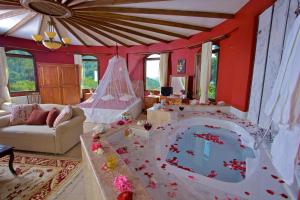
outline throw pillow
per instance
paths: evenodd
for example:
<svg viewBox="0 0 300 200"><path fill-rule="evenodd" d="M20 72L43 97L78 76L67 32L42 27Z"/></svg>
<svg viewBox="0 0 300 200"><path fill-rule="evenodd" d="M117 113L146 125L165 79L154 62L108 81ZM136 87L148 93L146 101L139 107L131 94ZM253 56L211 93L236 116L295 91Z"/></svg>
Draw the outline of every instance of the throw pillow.
<svg viewBox="0 0 300 200"><path fill-rule="evenodd" d="M33 110L31 114L30 115L30 116L27 121L27 125L45 125L46 123L46 121L49 111L44 111L40 109L36 109L34 110Z"/></svg>
<svg viewBox="0 0 300 200"><path fill-rule="evenodd" d="M72 117L72 107L70 105L66 105L68 106L65 106L63 110L61 112L57 117L54 122L53 127L55 128L60 124L71 119Z"/></svg>
<svg viewBox="0 0 300 200"><path fill-rule="evenodd" d="M59 110L58 110L55 108L54 108L50 110L46 120L46 124L51 128L53 127L54 122L58 116L59 114Z"/></svg>
<svg viewBox="0 0 300 200"><path fill-rule="evenodd" d="M19 104L21 105L16 105L12 106L10 120L10 125L19 125L26 124L26 122L30 115L33 110L38 108L38 105L36 104Z"/></svg>
<svg viewBox="0 0 300 200"><path fill-rule="evenodd" d="M126 94L119 98L120 101L128 101L132 99L134 97L132 95Z"/></svg>
<svg viewBox="0 0 300 200"><path fill-rule="evenodd" d="M104 101L114 100L114 97L113 96L109 94L110 95L106 95L100 98L103 100Z"/></svg>

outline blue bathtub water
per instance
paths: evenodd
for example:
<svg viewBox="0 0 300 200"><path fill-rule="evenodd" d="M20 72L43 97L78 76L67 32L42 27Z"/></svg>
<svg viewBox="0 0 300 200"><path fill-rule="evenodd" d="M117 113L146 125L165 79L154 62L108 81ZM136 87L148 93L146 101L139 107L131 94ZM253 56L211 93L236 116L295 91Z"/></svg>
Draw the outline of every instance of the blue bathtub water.
<svg viewBox="0 0 300 200"><path fill-rule="evenodd" d="M229 182L240 182L245 178L246 166L246 158L254 158L255 154L251 148L241 145L240 138L238 134L227 129L203 125L199 125L197 126L192 126L177 136L176 141L170 146L170 150L167 154L166 161L170 164L185 170L190 171L222 181Z"/></svg>

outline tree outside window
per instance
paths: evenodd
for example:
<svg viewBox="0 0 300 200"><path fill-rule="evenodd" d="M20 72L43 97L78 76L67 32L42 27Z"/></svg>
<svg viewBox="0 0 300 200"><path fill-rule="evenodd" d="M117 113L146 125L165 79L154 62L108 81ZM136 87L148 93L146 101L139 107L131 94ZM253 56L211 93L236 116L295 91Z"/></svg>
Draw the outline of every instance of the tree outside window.
<svg viewBox="0 0 300 200"><path fill-rule="evenodd" d="M146 84L145 89L151 91L160 91L160 68L159 70L160 55L158 54L153 54L149 56L148 56L145 61L145 82Z"/></svg>
<svg viewBox="0 0 300 200"><path fill-rule="evenodd" d="M21 50L11 50L6 52L8 69L8 87L11 93L12 92L21 92L36 91L36 86L35 69L33 56L29 53L25 51Z"/></svg>
<svg viewBox="0 0 300 200"><path fill-rule="evenodd" d="M82 56L83 65L82 72L82 83L81 88L84 89L93 89L97 88L98 84L98 60L95 56L85 55L86 56Z"/></svg>
<svg viewBox="0 0 300 200"><path fill-rule="evenodd" d="M212 52L211 73L211 78L209 86L208 95L209 99L211 100L215 100L216 98L216 90L217 80L218 68L219 50L219 46L215 45L214 44L212 48Z"/></svg>

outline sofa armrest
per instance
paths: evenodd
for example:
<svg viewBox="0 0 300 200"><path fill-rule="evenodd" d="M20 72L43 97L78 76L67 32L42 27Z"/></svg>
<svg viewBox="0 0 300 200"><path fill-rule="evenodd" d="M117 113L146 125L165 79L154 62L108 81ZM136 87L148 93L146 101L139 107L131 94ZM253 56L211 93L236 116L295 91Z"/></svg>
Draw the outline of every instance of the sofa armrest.
<svg viewBox="0 0 300 200"><path fill-rule="evenodd" d="M80 135L83 134L83 123L86 117L82 116L75 116L75 117L68 121L62 123L57 126L55 130L55 138L56 152L60 154L63 154L75 145L80 141Z"/></svg>
<svg viewBox="0 0 300 200"><path fill-rule="evenodd" d="M65 132L66 131L70 131L68 130L73 129L81 125L82 125L85 120L85 117L81 116L77 116L73 118L60 124L56 127L56 134Z"/></svg>
<svg viewBox="0 0 300 200"><path fill-rule="evenodd" d="M10 115L8 115L0 117L0 128L6 127L9 126L10 120Z"/></svg>
<svg viewBox="0 0 300 200"><path fill-rule="evenodd" d="M9 102L5 102L1 105L1 109L7 111L7 112L11 112L12 105L13 106L17 104Z"/></svg>

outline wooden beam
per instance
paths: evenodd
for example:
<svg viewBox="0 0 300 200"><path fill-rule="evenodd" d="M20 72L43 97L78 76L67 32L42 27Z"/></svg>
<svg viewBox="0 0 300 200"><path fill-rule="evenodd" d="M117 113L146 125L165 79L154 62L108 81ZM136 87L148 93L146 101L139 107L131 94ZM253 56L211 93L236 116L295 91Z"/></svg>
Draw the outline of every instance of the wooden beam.
<svg viewBox="0 0 300 200"><path fill-rule="evenodd" d="M130 46L114 37L108 34L107 34L104 32L100 30L95 28L92 26L86 24L85 27L94 32L105 37L110 39L111 40L116 42L126 47L130 47Z"/></svg>
<svg viewBox="0 0 300 200"><path fill-rule="evenodd" d="M21 9L24 8L20 5L5 5L0 3L0 10L8 10L17 9Z"/></svg>
<svg viewBox="0 0 300 200"><path fill-rule="evenodd" d="M25 25L32 19L37 15L37 13L31 12L28 14L20 21L7 31L2 35L6 36L15 32L19 29Z"/></svg>
<svg viewBox="0 0 300 200"><path fill-rule="evenodd" d="M73 0L65 0L61 3L66 5L68 5L66 4L72 3Z"/></svg>
<svg viewBox="0 0 300 200"><path fill-rule="evenodd" d="M102 12L106 12L127 13L145 14L164 15L181 16L196 17L215 18L219 18L230 19L234 18L234 14L224 13L214 12L194 11L179 10L167 9L161 9L145 8L141 8L121 7L104 7L94 6L96 7L87 8L81 9L83 8L73 8L78 12L88 12L93 13Z"/></svg>
<svg viewBox="0 0 300 200"><path fill-rule="evenodd" d="M121 37L126 39L137 43L140 44L147 46L148 44L142 41L132 37L124 34L118 31L116 31L107 27L97 24L94 25L94 26L102 30L113 34ZM79 23L83 26L85 27L86 22L83 22L77 19L77 20L74 21L78 23Z"/></svg>
<svg viewBox="0 0 300 200"><path fill-rule="evenodd" d="M16 9L18 10L14 10L10 11L0 14L0 20L9 18L21 15L28 12L28 10L22 9Z"/></svg>
<svg viewBox="0 0 300 200"><path fill-rule="evenodd" d="M110 23L104 22L106 21L101 22L94 20L96 21L89 19L90 20L85 20L81 18L73 17L74 18L80 20L84 20L85 22L95 26L100 25L102 25L106 27L116 29L114 30L119 30L136 35L142 37L153 40L157 41L166 42L164 43L170 42L166 40L159 37L157 37L150 35L146 34L130 29L126 28Z"/></svg>
<svg viewBox="0 0 300 200"><path fill-rule="evenodd" d="M12 5L21 6L19 2L18 1L4 0L0 0L0 4L5 5Z"/></svg>
<svg viewBox="0 0 300 200"><path fill-rule="evenodd" d="M85 46L88 46L85 42L72 28L65 22L61 19L57 18L57 19L70 33L78 40Z"/></svg>
<svg viewBox="0 0 300 200"><path fill-rule="evenodd" d="M39 24L38 27L38 33L36 34L42 35L42 26L44 22L44 15L41 15L41 19Z"/></svg>
<svg viewBox="0 0 300 200"><path fill-rule="evenodd" d="M69 7L76 8L74 7L82 8L86 8L97 5L97 6L102 5L112 5L129 4L136 3L149 2L166 1L170 1L168 0L98 0L90 1L82 0L84 1L73 2L68 4Z"/></svg>
<svg viewBox="0 0 300 200"><path fill-rule="evenodd" d="M80 26L73 22L75 21L72 20L67 20L67 22L79 30L83 33L85 34L96 41L103 45L107 47L109 47L109 45L104 42L100 39L95 36Z"/></svg>
<svg viewBox="0 0 300 200"><path fill-rule="evenodd" d="M92 13L87 13L84 15L92 17L98 17L118 19L125 20L141 22L150 24L154 24L166 26L176 27L185 29L189 29L207 32L211 30L211 28L200 26L182 23L170 21L163 20L157 19L149 18L134 16L125 15L112 13L96 13L90 14Z"/></svg>
<svg viewBox="0 0 300 200"><path fill-rule="evenodd" d="M122 20L115 19L109 18L93 18L93 20L97 20L99 22L103 21L110 22L116 24L123 25L129 27L145 30L153 32L158 33L175 37L180 38L188 38L187 36L177 33L160 29L153 27L151 27L134 23ZM83 14L76 14L75 16L81 17L84 18L90 19L90 16L87 16Z"/></svg>
<svg viewBox="0 0 300 200"><path fill-rule="evenodd" d="M50 17L50 21L53 25L56 31L61 42L63 43L62 36L57 26L56 25L55 21L54 21L53 17Z"/></svg>

